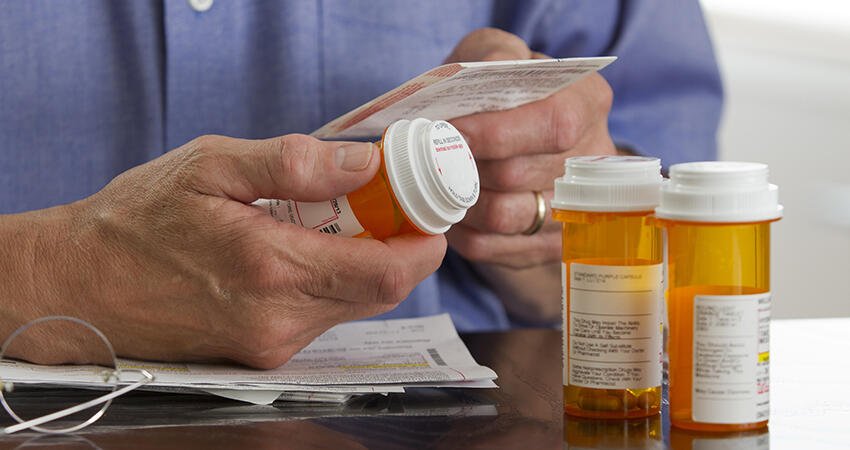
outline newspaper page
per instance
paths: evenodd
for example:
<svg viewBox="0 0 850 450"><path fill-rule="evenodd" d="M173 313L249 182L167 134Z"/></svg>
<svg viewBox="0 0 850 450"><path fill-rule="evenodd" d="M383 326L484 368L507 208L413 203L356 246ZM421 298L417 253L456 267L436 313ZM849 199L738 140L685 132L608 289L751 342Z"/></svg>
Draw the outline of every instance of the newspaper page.
<svg viewBox="0 0 850 450"><path fill-rule="evenodd" d="M315 137L323 139L341 139L364 138L379 136L388 125L396 120L422 117L434 120L447 120L479 112L505 110L543 99L590 73L598 71L614 61L617 57L593 57L589 58L574 58L455 63L443 65L410 80L398 87L333 120L312 133Z"/></svg>

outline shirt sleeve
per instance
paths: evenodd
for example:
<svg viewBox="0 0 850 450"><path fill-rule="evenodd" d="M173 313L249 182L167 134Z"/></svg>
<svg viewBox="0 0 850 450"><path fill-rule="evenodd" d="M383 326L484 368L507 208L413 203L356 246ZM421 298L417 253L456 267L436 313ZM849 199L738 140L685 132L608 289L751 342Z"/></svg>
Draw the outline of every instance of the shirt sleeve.
<svg viewBox="0 0 850 450"><path fill-rule="evenodd" d="M614 89L614 101L609 119L609 129L615 143L641 154L660 157L665 168L678 162L716 159L716 135L721 113L723 92L711 41L697 0L643 0L637 1L593 0L552 0L522 4L529 7L523 11L512 11L513 19L504 22L508 29L524 38L534 50L558 57L614 55L619 58L601 73Z"/></svg>

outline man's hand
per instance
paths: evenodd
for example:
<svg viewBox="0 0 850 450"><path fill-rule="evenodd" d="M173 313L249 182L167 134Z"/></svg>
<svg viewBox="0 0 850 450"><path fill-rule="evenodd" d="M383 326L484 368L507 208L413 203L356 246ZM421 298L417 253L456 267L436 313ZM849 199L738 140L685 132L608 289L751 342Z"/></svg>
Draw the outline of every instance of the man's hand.
<svg viewBox="0 0 850 450"><path fill-rule="evenodd" d="M444 237L405 236L386 240L340 238L282 223L249 204L261 197L313 201L327 200L354 190L375 176L380 160L374 145L363 143L323 142L304 135L290 135L278 138L254 141L215 136L203 136L157 159L118 176L101 191L91 197L71 205L0 218L0 284L6 288L0 330L4 336L23 323L43 315L64 314L88 320L104 332L122 356L164 360L233 360L264 369L278 366L334 324L388 312L440 264L446 247ZM51 360L63 355L39 355Z"/></svg>
<svg viewBox="0 0 850 450"><path fill-rule="evenodd" d="M559 309L559 269L552 264L559 262L561 252L560 225L552 221L548 213L543 227L531 237L521 234L534 223L537 207L533 191L541 191L548 205L552 200L554 179L563 174L565 159L572 156L616 154L616 150L608 132L607 122L612 100L612 89L600 75L592 74L545 99L506 111L475 114L450 121L466 136L477 161L482 188L478 203L468 211L466 218L447 233L448 243L464 257L477 264L480 272L492 282L513 313L532 320L557 319ZM461 41L449 57L448 62L546 58L534 52L517 36L497 29L481 29L470 34Z"/></svg>

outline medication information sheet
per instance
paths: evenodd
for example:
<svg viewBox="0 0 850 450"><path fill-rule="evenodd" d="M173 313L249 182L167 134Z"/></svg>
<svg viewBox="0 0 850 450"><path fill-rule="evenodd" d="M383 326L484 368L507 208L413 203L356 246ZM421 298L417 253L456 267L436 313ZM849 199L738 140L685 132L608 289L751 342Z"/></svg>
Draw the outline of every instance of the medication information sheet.
<svg viewBox="0 0 850 450"><path fill-rule="evenodd" d="M331 392L397 392L401 386L411 385L494 387L491 381L497 377L491 369L477 364L457 334L448 314L422 318L353 322L339 325L325 332L281 367L270 370L256 370L236 365L165 363L128 360L119 360L120 369L143 369L152 373L156 379L149 386L198 388L202 389L231 388L250 390L305 390ZM0 376L5 380L27 383L50 382L69 384L102 384L98 374L84 366L42 366L6 360L0 366Z"/></svg>
<svg viewBox="0 0 850 450"><path fill-rule="evenodd" d="M437 67L404 83L398 87L333 120L311 134L320 139L339 139L366 138L379 136L387 125L400 119L427 118L433 120L447 120L479 112L505 110L543 99L587 75L603 68L614 61L616 57L592 57L586 58L541 59L481 62L452 63Z"/></svg>

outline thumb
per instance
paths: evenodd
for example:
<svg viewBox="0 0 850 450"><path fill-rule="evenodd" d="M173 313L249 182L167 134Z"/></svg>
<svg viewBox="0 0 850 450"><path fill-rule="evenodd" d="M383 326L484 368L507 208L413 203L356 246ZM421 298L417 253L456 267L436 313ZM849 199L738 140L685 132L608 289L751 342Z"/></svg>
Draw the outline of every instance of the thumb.
<svg viewBox="0 0 850 450"><path fill-rule="evenodd" d="M292 199L302 201L317 201L328 200L356 190L373 178L380 164L377 146L364 142L322 141L306 135L293 134L262 140L248 140L217 136L204 136L192 142L192 151L201 162L197 164L200 173L195 178L194 188L207 194L230 198L245 203L250 203L260 198Z"/></svg>
<svg viewBox="0 0 850 450"><path fill-rule="evenodd" d="M532 59L532 52L522 38L506 31L494 28L481 28L470 33L462 39L447 58L446 63L480 61L517 60Z"/></svg>

